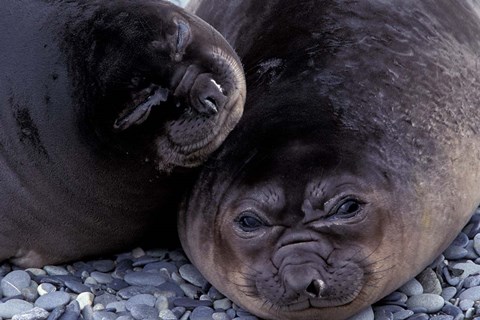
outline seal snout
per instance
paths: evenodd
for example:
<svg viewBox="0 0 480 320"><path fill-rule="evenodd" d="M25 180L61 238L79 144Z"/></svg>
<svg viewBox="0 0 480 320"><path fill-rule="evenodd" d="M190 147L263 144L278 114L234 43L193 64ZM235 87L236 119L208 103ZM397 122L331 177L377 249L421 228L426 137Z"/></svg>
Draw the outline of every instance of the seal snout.
<svg viewBox="0 0 480 320"><path fill-rule="evenodd" d="M210 74L200 74L196 78L191 91L190 98L192 102L192 106L200 115L207 116L212 116L218 113L220 109L224 107L227 97L223 94L221 86L212 78Z"/></svg>
<svg viewBox="0 0 480 320"><path fill-rule="evenodd" d="M312 267L304 268L300 266L296 266L287 271L284 276L284 280L287 291L292 291L300 296L304 296L307 298L321 298L325 292L327 288L326 284L321 278L320 274L316 269Z"/></svg>

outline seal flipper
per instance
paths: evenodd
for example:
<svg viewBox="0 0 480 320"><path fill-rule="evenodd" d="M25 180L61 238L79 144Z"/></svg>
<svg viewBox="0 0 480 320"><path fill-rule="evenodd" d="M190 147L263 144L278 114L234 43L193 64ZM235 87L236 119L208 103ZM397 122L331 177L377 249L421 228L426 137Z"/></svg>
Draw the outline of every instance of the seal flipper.
<svg viewBox="0 0 480 320"><path fill-rule="evenodd" d="M115 130L122 131L127 129L133 125L138 125L144 122L148 117L153 106L160 105L161 102L165 102L168 97L169 90L164 88L159 88L143 102L132 109L127 109L122 111L120 115L115 121L113 127Z"/></svg>

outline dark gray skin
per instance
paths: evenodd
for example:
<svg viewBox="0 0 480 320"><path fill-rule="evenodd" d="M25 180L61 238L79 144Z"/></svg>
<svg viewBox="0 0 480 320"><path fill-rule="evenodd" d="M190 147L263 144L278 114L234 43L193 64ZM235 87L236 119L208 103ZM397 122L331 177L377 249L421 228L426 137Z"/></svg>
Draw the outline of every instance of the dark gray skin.
<svg viewBox="0 0 480 320"><path fill-rule="evenodd" d="M245 1L206 0L191 4L197 14L218 29L238 52L244 64L249 93L243 118L212 159L207 162L182 207L179 219L179 233L187 255L209 281L236 303L259 317L270 319L346 319L383 297L416 275L445 249L465 224L480 201L480 117L478 111L480 84L477 59L480 48L480 6L464 1L339 1Z"/></svg>
<svg viewBox="0 0 480 320"><path fill-rule="evenodd" d="M3 2L0 16L0 166L0 260L8 259L22 267L40 266L108 252L135 245L146 238L152 244L171 237L175 226L175 212L183 191L190 185L192 170L182 169L199 165L217 148L238 121L242 113L245 93L244 77L239 59L220 34L202 20L167 2L158 0L78 1L7 0Z"/></svg>

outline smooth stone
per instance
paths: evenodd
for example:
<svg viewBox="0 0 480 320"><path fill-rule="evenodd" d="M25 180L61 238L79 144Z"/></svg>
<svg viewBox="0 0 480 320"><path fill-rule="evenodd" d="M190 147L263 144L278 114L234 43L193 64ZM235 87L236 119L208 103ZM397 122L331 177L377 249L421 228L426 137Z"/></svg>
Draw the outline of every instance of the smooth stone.
<svg viewBox="0 0 480 320"><path fill-rule="evenodd" d="M158 262L150 263L144 266L143 270L146 271L158 271L162 269L166 269L171 275L173 272L177 272L178 270L175 265L169 262L162 261Z"/></svg>
<svg viewBox="0 0 480 320"><path fill-rule="evenodd" d="M188 308L193 308L201 306L205 306L210 307L212 306L212 302L207 300L199 301L201 300L196 300L188 298L178 298L173 300L173 305Z"/></svg>
<svg viewBox="0 0 480 320"><path fill-rule="evenodd" d="M35 302L35 306L40 307L48 311L50 311L60 306L64 306L65 305L69 302L71 298L69 294L65 292L59 291L55 291L57 292L52 292L45 295L39 297Z"/></svg>
<svg viewBox="0 0 480 320"><path fill-rule="evenodd" d="M452 243L452 245L455 245L461 247L465 247L469 241L469 239L467 235L465 233L461 232L460 232L457 236Z"/></svg>
<svg viewBox="0 0 480 320"><path fill-rule="evenodd" d="M451 260L458 260L464 258L468 253L468 252L465 248L454 245L450 245L443 253L446 259Z"/></svg>
<svg viewBox="0 0 480 320"><path fill-rule="evenodd" d="M30 273L35 276L43 276L47 274L45 270L37 268L28 268L23 271Z"/></svg>
<svg viewBox="0 0 480 320"><path fill-rule="evenodd" d="M105 306L110 303L113 302L118 301L117 297L114 295L108 293L104 293L104 294L97 296L94 299L94 304L101 304Z"/></svg>
<svg viewBox="0 0 480 320"><path fill-rule="evenodd" d="M42 320L47 319L50 313L47 311L43 309L38 307L34 307L33 309L13 315L12 320Z"/></svg>
<svg viewBox="0 0 480 320"><path fill-rule="evenodd" d="M201 306L194 309L191 314L190 317L191 320L211 320L213 315L214 311L212 308L203 306Z"/></svg>
<svg viewBox="0 0 480 320"><path fill-rule="evenodd" d="M207 285L208 282L198 270L196 267L191 264L185 264L179 268L179 272L182 278L190 283L199 287L202 288Z"/></svg>
<svg viewBox="0 0 480 320"><path fill-rule="evenodd" d="M179 318L170 310L166 309L164 310L160 310L159 314L159 318L162 320L176 320Z"/></svg>
<svg viewBox="0 0 480 320"><path fill-rule="evenodd" d="M231 318L224 312L214 312L212 315L212 319L215 320L231 320Z"/></svg>
<svg viewBox="0 0 480 320"><path fill-rule="evenodd" d="M427 313L433 313L437 312L443 308L445 302L442 297L438 295L432 294L423 294L412 296L408 299L406 303L409 309L418 308L425 308Z"/></svg>
<svg viewBox="0 0 480 320"><path fill-rule="evenodd" d="M94 312L93 313L93 320L113 320L117 319L117 315L116 314L112 312L102 311L96 311Z"/></svg>
<svg viewBox="0 0 480 320"><path fill-rule="evenodd" d="M136 248L131 251L131 254L134 259L135 258L139 258L145 255L146 254L144 250L141 248Z"/></svg>
<svg viewBox="0 0 480 320"><path fill-rule="evenodd" d="M61 306L56 308L52 311L47 319L48 320L56 320L60 318L64 312L65 310L65 306Z"/></svg>
<svg viewBox="0 0 480 320"><path fill-rule="evenodd" d="M179 318L183 316L181 315L184 315L186 311L186 308L182 307L175 307L171 309L171 310L176 317Z"/></svg>
<svg viewBox="0 0 480 320"><path fill-rule="evenodd" d="M476 234L474 238L473 239L473 247L477 254L480 255L480 234Z"/></svg>
<svg viewBox="0 0 480 320"><path fill-rule="evenodd" d="M158 258L153 257L146 255L134 260L132 265L134 266L132 267L143 267L148 264L151 263L159 262L161 260Z"/></svg>
<svg viewBox="0 0 480 320"><path fill-rule="evenodd" d="M140 294L130 298L126 303L126 307L128 311L129 310L135 305L146 305L152 307L155 305L156 299L153 295L149 294Z"/></svg>
<svg viewBox="0 0 480 320"><path fill-rule="evenodd" d="M398 291L402 292L408 296L414 296L419 295L423 293L423 288L419 281L414 278L413 278L398 289Z"/></svg>
<svg viewBox="0 0 480 320"><path fill-rule="evenodd" d="M80 262L74 262L72 265L72 266L77 272L81 273L85 272L89 273L96 270L95 269L91 264L86 263L82 261L78 261Z"/></svg>
<svg viewBox="0 0 480 320"><path fill-rule="evenodd" d="M469 259L474 260L478 258L479 257L474 248L474 244L473 240L470 240L465 248L468 252L468 253L465 257L465 259Z"/></svg>
<svg viewBox="0 0 480 320"><path fill-rule="evenodd" d="M214 287L212 286L208 291L208 293L209 297L213 300L219 300L225 298L225 296Z"/></svg>
<svg viewBox="0 0 480 320"><path fill-rule="evenodd" d="M199 298L202 292L200 288L189 283L182 283L184 284L180 284L180 287L186 296L190 298L195 299Z"/></svg>
<svg viewBox="0 0 480 320"><path fill-rule="evenodd" d="M445 279L449 285L453 286L457 286L460 282L460 278L456 276L452 276L449 271L447 267L446 267L442 269L442 273ZM459 270L462 272L463 274L463 270Z"/></svg>
<svg viewBox="0 0 480 320"><path fill-rule="evenodd" d="M126 305L126 301L121 300L123 301L118 301L112 302L106 305L106 309L114 309L116 313L121 312L123 312L127 310Z"/></svg>
<svg viewBox="0 0 480 320"><path fill-rule="evenodd" d="M412 316L406 319L409 320L429 320L429 316L423 313L418 313L420 314L415 314Z"/></svg>
<svg viewBox="0 0 480 320"><path fill-rule="evenodd" d="M393 314L393 320L402 320L406 319L414 314L414 312L410 310L401 310L403 311L399 311Z"/></svg>
<svg viewBox="0 0 480 320"><path fill-rule="evenodd" d="M390 312L385 310L381 310L377 311L374 310L374 319L377 320L393 320L393 314Z"/></svg>
<svg viewBox="0 0 480 320"><path fill-rule="evenodd" d="M139 305L133 305L129 310L133 318L138 320L142 319L146 319L150 318L154 319L158 318L159 311L152 307L145 305L141 304Z"/></svg>
<svg viewBox="0 0 480 320"><path fill-rule="evenodd" d="M93 293L89 292L81 292L76 298L76 299L79 304L81 310L83 310L86 305L90 306L93 304L94 298L94 297Z"/></svg>
<svg viewBox="0 0 480 320"><path fill-rule="evenodd" d="M85 279L84 284L90 287L92 287L98 285L98 283L94 278L89 276Z"/></svg>
<svg viewBox="0 0 480 320"><path fill-rule="evenodd" d="M480 265L477 265L471 261L465 261L467 262L463 262L457 263L452 265L452 269L456 269L463 270L463 272L460 276L461 279L465 279L467 277L471 275L480 273Z"/></svg>
<svg viewBox="0 0 480 320"><path fill-rule="evenodd" d="M177 284L179 285L182 284L186 283L186 282L177 272L173 272L171 275L171 279Z"/></svg>
<svg viewBox="0 0 480 320"><path fill-rule="evenodd" d="M62 275L70 275L70 274L65 268L58 266L46 265L48 266L44 266L43 268L47 273L48 274L53 276Z"/></svg>
<svg viewBox="0 0 480 320"><path fill-rule="evenodd" d="M75 300L73 300L66 306L65 311L59 319L60 320L77 320L80 316L81 312L80 307L77 301Z"/></svg>
<svg viewBox="0 0 480 320"><path fill-rule="evenodd" d="M389 304L391 305L385 305L375 306L374 308L374 312L383 311L387 312L385 313L390 313L392 314L403 310L405 309L397 305L393 305Z"/></svg>
<svg viewBox="0 0 480 320"><path fill-rule="evenodd" d="M430 268L427 268L419 274L416 278L419 281L423 288L423 293L430 293L440 295L442 291L442 287L436 273Z"/></svg>
<svg viewBox="0 0 480 320"><path fill-rule="evenodd" d="M454 287L447 287L443 289L441 295L444 299L445 301L449 301L451 299L456 295L457 291L458 290Z"/></svg>
<svg viewBox="0 0 480 320"><path fill-rule="evenodd" d="M180 287L180 286L175 283L171 282L166 282L159 286L158 285L158 289L160 293L164 293L168 298L168 294L174 293L174 296L181 297L182 297L185 295L183 291Z"/></svg>
<svg viewBox="0 0 480 320"><path fill-rule="evenodd" d="M225 311L231 308L232 307L232 303L229 299L225 298L220 300L215 300L213 303L213 308L216 310L223 310Z"/></svg>
<svg viewBox="0 0 480 320"><path fill-rule="evenodd" d="M180 318L180 320L189 320L190 314L191 316L191 310L190 312L189 310L185 312Z"/></svg>
<svg viewBox="0 0 480 320"><path fill-rule="evenodd" d="M442 308L442 312L447 313L445 314L450 315L454 317L455 317L462 314L462 310L458 307L450 304L444 304L446 305Z"/></svg>
<svg viewBox="0 0 480 320"><path fill-rule="evenodd" d="M35 287L29 286L31 287L23 288L21 291L21 293L25 300L32 303L37 299L39 295L37 291L37 287Z"/></svg>
<svg viewBox="0 0 480 320"><path fill-rule="evenodd" d="M88 305L86 305L81 312L83 319L84 320L93 320L93 310L92 306Z"/></svg>
<svg viewBox="0 0 480 320"><path fill-rule="evenodd" d="M463 285L465 288L469 288L473 287L478 286L480 285L480 275L473 275L475 276L470 276L466 278L463 284Z"/></svg>
<svg viewBox="0 0 480 320"><path fill-rule="evenodd" d="M28 311L34 308L34 305L31 303L23 300L17 299L12 299L0 304L0 317L3 318L11 318L16 314L20 314L20 313Z"/></svg>
<svg viewBox="0 0 480 320"><path fill-rule="evenodd" d="M127 283L121 279L118 279L114 278L111 282L107 284L107 287L112 289L116 291L118 291L129 286L128 283Z"/></svg>
<svg viewBox="0 0 480 320"><path fill-rule="evenodd" d="M459 294L459 296L460 300L467 299L473 300L476 301L476 300L480 300L480 287L471 287L473 288L469 288Z"/></svg>
<svg viewBox="0 0 480 320"><path fill-rule="evenodd" d="M118 291L117 294L120 298L127 300L132 297L139 294L150 294L155 295L161 293L162 291L156 287L148 286L129 286Z"/></svg>
<svg viewBox="0 0 480 320"><path fill-rule="evenodd" d="M0 283L0 287L4 296L9 297L16 296L21 294L21 290L30 286L31 280L30 275L26 272L22 270L18 270L10 272L1 279Z"/></svg>
<svg viewBox="0 0 480 320"><path fill-rule="evenodd" d="M121 316L117 318L115 319L117 320L134 320L134 318L128 315L123 315L125 316Z"/></svg>
<svg viewBox="0 0 480 320"><path fill-rule="evenodd" d="M374 314L373 310L371 306L368 307L364 309L360 312L353 316L348 319L349 320L374 320ZM228 315L228 310L227 313Z"/></svg>
<svg viewBox="0 0 480 320"><path fill-rule="evenodd" d="M106 284L110 283L113 279L111 275L110 274L96 271L94 271L90 273L90 276L96 280L98 284L99 283L102 284Z"/></svg>
<svg viewBox="0 0 480 320"><path fill-rule="evenodd" d="M133 272L126 274L124 278L124 281L133 286L137 286L135 285L142 286L147 285L154 286L158 286L164 283L166 280L161 276L160 275L147 272Z"/></svg>
<svg viewBox="0 0 480 320"><path fill-rule="evenodd" d="M474 301L469 299L463 299L462 301L461 299L458 306L461 310L466 311L474 306Z"/></svg>
<svg viewBox="0 0 480 320"><path fill-rule="evenodd" d="M229 317L232 318L232 319L236 317L236 312L233 308L226 311L226 312ZM356 315L358 315L361 314L365 312L369 313L368 312L367 309L371 309L372 316L373 318L373 309L370 307L368 307L362 311ZM367 320L371 318L361 318L359 319L354 319L357 320Z"/></svg>
<svg viewBox="0 0 480 320"><path fill-rule="evenodd" d="M114 261L110 260L96 260L91 263L92 267L97 271L102 272L109 272L115 269L115 265Z"/></svg>
<svg viewBox="0 0 480 320"><path fill-rule="evenodd" d="M402 292L395 291L380 300L382 301L380 302L394 302L405 303L408 298L407 295Z"/></svg>
<svg viewBox="0 0 480 320"><path fill-rule="evenodd" d="M73 292L79 294L83 292L90 292L90 288L79 281L72 281L69 280L65 281L65 286Z"/></svg>

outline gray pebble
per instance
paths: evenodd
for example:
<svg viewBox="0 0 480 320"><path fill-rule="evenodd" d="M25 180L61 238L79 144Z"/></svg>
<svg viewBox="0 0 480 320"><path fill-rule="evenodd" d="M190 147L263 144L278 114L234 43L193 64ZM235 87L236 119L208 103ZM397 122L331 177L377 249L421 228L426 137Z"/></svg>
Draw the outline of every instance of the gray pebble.
<svg viewBox="0 0 480 320"><path fill-rule="evenodd" d="M236 317L236 312L233 308L226 311L226 312L229 317L233 319L234 318ZM364 312L366 312L367 309L370 309L373 317L373 311L371 307L369 307L358 313L360 314ZM367 320L370 318L361 318L359 319L354 319L357 320Z"/></svg>
<svg viewBox="0 0 480 320"><path fill-rule="evenodd" d="M171 310L165 309L166 310L161 310L159 313L159 318L162 320L177 320L178 318Z"/></svg>
<svg viewBox="0 0 480 320"><path fill-rule="evenodd" d="M412 296L408 299L406 303L409 309L418 308L425 308L427 313L433 313L437 312L442 309L444 305L444 301L442 297L438 295L432 294L423 294Z"/></svg>
<svg viewBox="0 0 480 320"><path fill-rule="evenodd" d="M425 314L421 313L417 314L415 314L412 316L406 319L409 320L429 320L429 316Z"/></svg>
<svg viewBox="0 0 480 320"><path fill-rule="evenodd" d="M115 265L114 261L110 260L98 260L92 262L92 266L96 271L103 272L109 272L115 269Z"/></svg>
<svg viewBox="0 0 480 320"><path fill-rule="evenodd" d="M398 289L398 291L402 292L408 296L412 296L419 295L423 293L423 288L421 284L414 278L413 278Z"/></svg>
<svg viewBox="0 0 480 320"><path fill-rule="evenodd" d="M179 272L183 279L184 279L192 284L201 288L203 288L207 283L206 279L201 274L196 267L195 267L191 264L185 264L179 268Z"/></svg>
<svg viewBox="0 0 480 320"><path fill-rule="evenodd" d="M442 312L443 312L454 317L458 316L458 315L462 314L462 310L458 307L450 304L444 304L446 305L442 308Z"/></svg>
<svg viewBox="0 0 480 320"><path fill-rule="evenodd" d="M471 287L473 288L469 288L459 294L459 297L461 300L466 299L475 300L480 300L480 287Z"/></svg>
<svg viewBox="0 0 480 320"><path fill-rule="evenodd" d="M47 272L47 274L54 276L61 275L70 275L70 273L64 268L59 266L55 266L47 265L42 268Z"/></svg>
<svg viewBox="0 0 480 320"><path fill-rule="evenodd" d="M25 300L29 302L34 302L38 297L39 296L36 287L26 287L28 288L23 288L21 291L21 293Z"/></svg>
<svg viewBox="0 0 480 320"><path fill-rule="evenodd" d="M106 284L110 283L113 279L111 275L110 274L96 271L95 271L90 274L90 276L93 278L99 283L102 284Z"/></svg>
<svg viewBox="0 0 480 320"><path fill-rule="evenodd" d="M118 291L129 286L124 280L120 279L118 279L114 278L112 281L107 284L107 287L113 289L113 290Z"/></svg>
<svg viewBox="0 0 480 320"><path fill-rule="evenodd" d="M175 307L170 310L175 314L175 317L176 315L178 319L179 318L186 312L186 308L182 307Z"/></svg>
<svg viewBox="0 0 480 320"><path fill-rule="evenodd" d="M188 283L182 283L184 284L180 284L180 287L186 296L193 299L198 299L202 292L200 288Z"/></svg>
<svg viewBox="0 0 480 320"><path fill-rule="evenodd" d="M122 301L124 300L120 301L117 301L108 303L105 307L107 308L105 309L111 309L115 310L116 313L126 311L126 301Z"/></svg>
<svg viewBox="0 0 480 320"><path fill-rule="evenodd" d="M190 320L211 320L214 312L213 308L202 306L195 308L192 312L190 316Z"/></svg>
<svg viewBox="0 0 480 320"><path fill-rule="evenodd" d="M226 297L215 288L213 286L209 289L208 293L209 297L214 300L217 300L225 298Z"/></svg>
<svg viewBox="0 0 480 320"><path fill-rule="evenodd" d="M12 318L14 314L19 314L23 312L28 311L34 308L33 304L23 300L17 299L12 299L0 304L0 317L3 318Z"/></svg>
<svg viewBox="0 0 480 320"><path fill-rule="evenodd" d="M132 272L127 274L126 274L124 278L124 281L133 286L144 286L142 285L158 286L164 283L165 279L161 276L157 274L146 272Z"/></svg>
<svg viewBox="0 0 480 320"><path fill-rule="evenodd" d="M406 319L414 314L414 312L410 310L401 310L403 311L399 311L393 314L393 320L402 320Z"/></svg>
<svg viewBox="0 0 480 320"><path fill-rule="evenodd" d="M466 311L474 306L474 301L469 299L462 299L464 300L460 300L459 305L458 305L461 310Z"/></svg>
<svg viewBox="0 0 480 320"><path fill-rule="evenodd" d="M16 296L21 294L21 290L30 286L31 279L29 274L22 270L17 270L9 273L0 281L0 287L2 291L4 296L9 297Z"/></svg>
<svg viewBox="0 0 480 320"><path fill-rule="evenodd" d="M465 248L468 252L468 253L465 257L465 259L469 259L474 260L478 258L478 254L476 252L474 248L474 244L473 240L470 240Z"/></svg>
<svg viewBox="0 0 480 320"><path fill-rule="evenodd" d="M169 262L162 261L160 262L150 263L144 266L143 270L146 271L158 271L162 269L166 269L170 274L174 272L177 272L178 270L174 264Z"/></svg>
<svg viewBox="0 0 480 320"><path fill-rule="evenodd" d="M223 299L214 301L213 304L214 309L217 310L223 310L225 311L231 308L232 307L232 303L229 299L225 298Z"/></svg>
<svg viewBox="0 0 480 320"><path fill-rule="evenodd" d="M121 316L115 319L118 320L134 320L134 318L128 315L124 315L126 316Z"/></svg>
<svg viewBox="0 0 480 320"><path fill-rule="evenodd" d="M161 261L159 260L161 259L153 257L146 255L144 256L134 260L133 264L133 267L142 267L148 264L149 264Z"/></svg>
<svg viewBox="0 0 480 320"><path fill-rule="evenodd" d="M480 255L480 234L476 234L474 238L473 239L473 247L477 254Z"/></svg>
<svg viewBox="0 0 480 320"><path fill-rule="evenodd" d="M453 316L447 315L437 315L432 317L431 316L430 320L453 320L454 318Z"/></svg>
<svg viewBox="0 0 480 320"><path fill-rule="evenodd" d="M138 320L143 319L153 318L154 319L158 318L158 316L159 312L153 307L152 307L145 305L142 304L138 305L133 305L129 310L133 318Z"/></svg>
<svg viewBox="0 0 480 320"><path fill-rule="evenodd" d="M452 243L452 245L455 245L461 247L465 247L469 241L469 239L467 235L465 233L461 232L460 232L457 236Z"/></svg>
<svg viewBox="0 0 480 320"><path fill-rule="evenodd" d="M117 315L116 314L112 312L102 311L96 311L94 312L93 313L93 320L113 320L117 319Z"/></svg>
<svg viewBox="0 0 480 320"><path fill-rule="evenodd" d="M155 306L159 311L169 309L169 302L167 297L163 296L158 296L155 302Z"/></svg>
<svg viewBox="0 0 480 320"><path fill-rule="evenodd" d="M91 305L85 305L81 312L83 319L84 320L93 320L93 309Z"/></svg>
<svg viewBox="0 0 480 320"><path fill-rule="evenodd" d="M404 303L406 302L408 298L407 295L402 292L396 291L395 291L385 297L380 301L385 302L391 302Z"/></svg>
<svg viewBox="0 0 480 320"><path fill-rule="evenodd" d="M444 299L446 301L448 301L454 297L457 292L457 289L454 287L447 287L443 289L441 295Z"/></svg>
<svg viewBox="0 0 480 320"><path fill-rule="evenodd" d="M48 311L50 311L60 306L66 305L70 300L71 299L70 295L65 292L59 291L55 291L57 292L52 292L45 295L39 297L35 302L35 306L42 308Z"/></svg>
<svg viewBox="0 0 480 320"><path fill-rule="evenodd" d="M467 262L463 262L457 263L452 265L452 268L455 269L463 270L463 272L460 277L463 279L471 275L480 273L480 265L477 265L471 261L465 261Z"/></svg>
<svg viewBox="0 0 480 320"><path fill-rule="evenodd" d="M367 307L355 315L349 318L348 320L373 320L374 318L374 313L372 307Z"/></svg>
<svg viewBox="0 0 480 320"><path fill-rule="evenodd" d="M108 293L104 293L104 294L97 296L94 299L94 304L101 304L105 306L110 303L118 301L117 297L114 295Z"/></svg>
<svg viewBox="0 0 480 320"><path fill-rule="evenodd" d="M442 287L436 273L430 268L427 268L419 274L416 278L419 281L423 288L423 292L426 293L430 293L439 295L442 291Z"/></svg>
<svg viewBox="0 0 480 320"><path fill-rule="evenodd" d="M468 253L468 252L465 248L454 245L450 245L443 253L446 259L451 260L458 260L464 258Z"/></svg>
<svg viewBox="0 0 480 320"><path fill-rule="evenodd" d="M152 307L155 305L156 299L153 295L149 294L140 294L130 298L126 303L126 307L128 311L129 310L135 305L142 305L140 304L146 305Z"/></svg>
<svg viewBox="0 0 480 320"><path fill-rule="evenodd" d="M71 290L72 292L79 293L86 292L90 292L90 288L85 285L79 281L74 281L69 280L65 281L65 286Z"/></svg>
<svg viewBox="0 0 480 320"><path fill-rule="evenodd" d="M78 302L75 300L73 300L66 306L65 311L59 319L60 320L77 320L80 316L81 311Z"/></svg>
<svg viewBox="0 0 480 320"><path fill-rule="evenodd" d="M215 320L231 320L231 318L224 312L214 312L212 315L212 319Z"/></svg>
<svg viewBox="0 0 480 320"><path fill-rule="evenodd" d="M480 285L480 275L473 275L475 276L470 276L466 278L463 284L464 287L467 288L478 286Z"/></svg>
<svg viewBox="0 0 480 320"><path fill-rule="evenodd" d="M12 320L43 320L48 318L49 314L50 313L43 309L38 307L34 307L33 309L13 315Z"/></svg>
<svg viewBox="0 0 480 320"><path fill-rule="evenodd" d="M48 320L55 320L59 319L64 312L65 310L65 306L61 306L56 308L52 311L47 319Z"/></svg>
<svg viewBox="0 0 480 320"><path fill-rule="evenodd" d="M190 312L189 310L185 312L180 318L180 320L188 320L191 314L191 310Z"/></svg>

